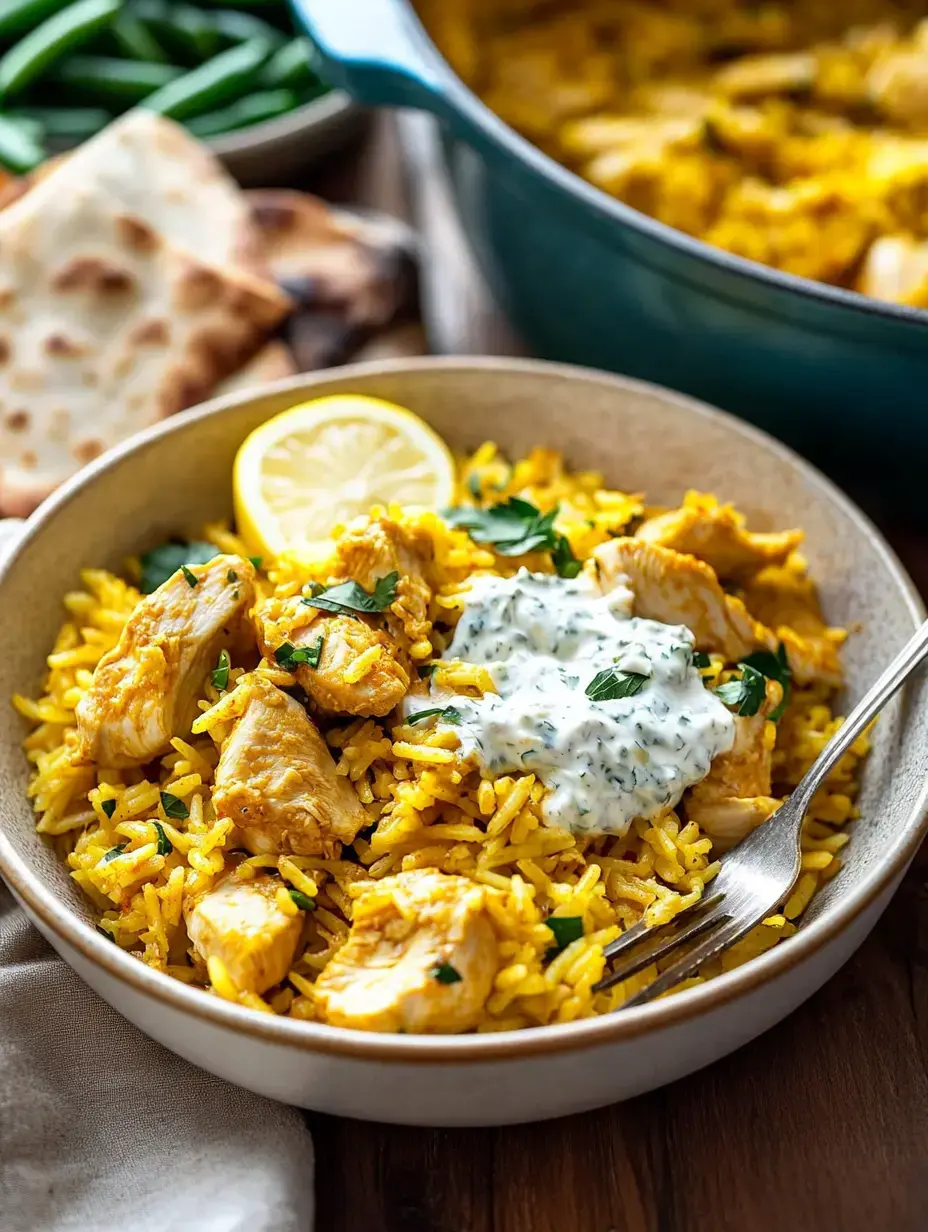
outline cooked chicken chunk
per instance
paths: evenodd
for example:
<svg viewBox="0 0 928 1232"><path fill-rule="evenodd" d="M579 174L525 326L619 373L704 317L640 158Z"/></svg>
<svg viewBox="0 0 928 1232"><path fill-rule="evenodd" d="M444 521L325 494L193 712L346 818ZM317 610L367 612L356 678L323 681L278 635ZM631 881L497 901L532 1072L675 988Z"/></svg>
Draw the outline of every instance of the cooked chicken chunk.
<svg viewBox="0 0 928 1232"><path fill-rule="evenodd" d="M824 683L832 687L841 687L844 678L838 652L846 636L846 631L828 627L823 620L814 583L810 579L781 568L771 567L763 571L748 583L743 590L744 601L752 615L773 631L772 642L783 641L794 680L800 685Z"/></svg>
<svg viewBox="0 0 928 1232"><path fill-rule="evenodd" d="M349 529L338 541L331 572L334 578L354 580L370 592L377 581L395 571L399 574L395 601L384 614L386 628L404 650L410 645L428 638L432 626L427 616L431 593L429 574L433 551L432 540L428 534L402 526L387 517L379 517L362 526Z"/></svg>
<svg viewBox="0 0 928 1232"><path fill-rule="evenodd" d="M244 844L254 853L290 852L301 855L336 856L342 843L350 843L368 819L349 780L336 772L335 764L322 736L299 703L257 675L237 686L248 691L244 710L222 745L212 802L219 817L232 819L241 832Z"/></svg>
<svg viewBox="0 0 928 1232"><path fill-rule="evenodd" d="M712 567L719 578L730 579L749 576L768 564L782 564L803 540L803 532L799 530L765 533L750 532L745 528L744 519L732 506L719 504L715 497L694 492L688 492L681 507L648 519L637 530L636 537L654 545L695 556Z"/></svg>
<svg viewBox="0 0 928 1232"><path fill-rule="evenodd" d="M782 693L778 683L767 681L767 698L755 716L735 716L735 736L732 748L716 757L706 778L692 788L686 807L687 818L697 823L712 839L717 851L723 852L768 818L781 802L770 796L772 757L775 740L775 732L767 717L779 703Z"/></svg>
<svg viewBox="0 0 928 1232"><path fill-rule="evenodd" d="M879 237L871 244L857 280L856 289L862 293L873 297L917 307L928 307L928 244L903 235Z"/></svg>
<svg viewBox="0 0 928 1232"><path fill-rule="evenodd" d="M196 715L196 701L208 671L215 666L220 649L235 643L243 630L245 614L254 600L255 569L250 562L234 555L219 555L207 563L176 572L161 587L141 600L125 625L117 645L101 659L94 672L91 687L77 707L79 758L109 767L128 767L145 763L168 750L170 737L185 734Z"/></svg>
<svg viewBox="0 0 928 1232"><path fill-rule="evenodd" d="M928 131L928 21L919 26L911 43L878 58L868 74L867 83L869 96L883 115L893 123L918 131Z"/></svg>
<svg viewBox="0 0 928 1232"><path fill-rule="evenodd" d="M746 56L718 70L712 80L715 90L731 98L757 98L773 94L792 94L810 90L815 82L817 65L814 53L796 52L768 55Z"/></svg>
<svg viewBox="0 0 928 1232"><path fill-rule="evenodd" d="M356 620L346 616L317 612L304 604L299 596L279 600L272 599L259 610L256 620L259 646L266 657L273 660L276 650L286 642L299 649L321 645L317 665L295 664L292 670L298 682L316 705L325 711L362 716L385 716L403 699L411 679L406 666L398 659L395 641L365 618ZM361 655L376 647L380 647L379 656L358 680L353 678L353 667Z"/></svg>
<svg viewBox="0 0 928 1232"><path fill-rule="evenodd" d="M364 884L355 902L350 937L324 969L315 986L316 1003L325 1021L334 1025L374 1031L426 1033L466 1032L477 1025L498 967L497 939L486 906L487 889L467 879L424 868Z"/></svg>
<svg viewBox="0 0 928 1232"><path fill-rule="evenodd" d="M208 963L210 958L220 958L238 991L260 994L282 981L290 969L302 933L303 914L291 915L282 910L276 900L282 881L267 875L260 875L249 881L240 880L231 874L184 911L189 936L198 954Z"/></svg>
<svg viewBox="0 0 928 1232"><path fill-rule="evenodd" d="M760 646L768 644L767 631L757 626L742 602L723 591L711 567L692 556L632 538L613 539L594 550L601 584L608 591L625 579L635 596L635 615L669 624L683 624L693 632L697 650L720 653L730 662L736 662Z"/></svg>

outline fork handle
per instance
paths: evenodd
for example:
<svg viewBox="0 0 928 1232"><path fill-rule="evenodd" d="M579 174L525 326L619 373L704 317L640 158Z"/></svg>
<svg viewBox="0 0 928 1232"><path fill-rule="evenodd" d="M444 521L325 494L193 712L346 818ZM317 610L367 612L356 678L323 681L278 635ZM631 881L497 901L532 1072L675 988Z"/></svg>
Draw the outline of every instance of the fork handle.
<svg viewBox="0 0 928 1232"><path fill-rule="evenodd" d="M928 654L928 620L918 630L849 714L836 734L821 752L799 784L794 795L800 795L804 805L810 800L827 776L853 743Z"/></svg>

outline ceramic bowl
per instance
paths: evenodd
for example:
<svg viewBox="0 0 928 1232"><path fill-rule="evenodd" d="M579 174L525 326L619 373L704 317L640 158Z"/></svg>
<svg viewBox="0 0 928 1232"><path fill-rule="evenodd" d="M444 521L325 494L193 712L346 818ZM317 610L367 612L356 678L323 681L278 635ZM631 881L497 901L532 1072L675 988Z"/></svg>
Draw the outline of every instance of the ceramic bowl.
<svg viewBox="0 0 928 1232"><path fill-rule="evenodd" d="M136 961L96 934L86 905L52 851L37 836L25 791L29 771L21 750L23 723L4 701L0 706L0 871L49 942L98 993L154 1039L207 1070L267 1096L331 1113L389 1122L428 1125L485 1125L541 1119L592 1108L645 1091L702 1067L773 1026L828 979L862 941L889 901L923 834L928 770L928 684L921 677L890 705L878 725L845 867L815 899L796 936L754 961L713 981L651 1005L573 1024L503 1034L441 1037L375 1035L259 1015L173 981ZM450 359L366 365L291 379L247 395L224 398L170 420L98 460L68 484L31 519L0 571L0 697L36 690L61 614L61 598L90 564L119 569L125 556L169 534L230 513L232 460L241 441L262 420L307 397L350 391L382 396L413 408L459 450L492 438L511 456L543 443L563 450L570 465L602 469L608 482L674 504L692 484L736 502L759 529L801 524L829 620L860 626L847 645L848 701L853 703L925 615L911 582L876 530L832 484L771 438L717 411L657 388L598 373L528 361Z"/></svg>

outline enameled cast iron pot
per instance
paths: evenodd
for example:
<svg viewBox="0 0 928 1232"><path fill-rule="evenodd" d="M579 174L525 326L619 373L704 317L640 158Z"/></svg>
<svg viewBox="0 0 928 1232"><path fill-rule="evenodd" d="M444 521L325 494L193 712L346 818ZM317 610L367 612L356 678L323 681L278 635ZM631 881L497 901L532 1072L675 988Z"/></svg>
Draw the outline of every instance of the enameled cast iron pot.
<svg viewBox="0 0 928 1232"><path fill-rule="evenodd" d="M917 479L928 447L928 417L924 407L928 373L928 314L779 272L723 252L653 220L596 189L537 150L491 113L451 70L422 27L409 0L291 0L317 50L327 77L364 103L416 107L440 118L445 159L460 217L499 302L538 355L630 374L694 394L755 422L798 447L834 472L865 463L897 501L902 471Z"/></svg>

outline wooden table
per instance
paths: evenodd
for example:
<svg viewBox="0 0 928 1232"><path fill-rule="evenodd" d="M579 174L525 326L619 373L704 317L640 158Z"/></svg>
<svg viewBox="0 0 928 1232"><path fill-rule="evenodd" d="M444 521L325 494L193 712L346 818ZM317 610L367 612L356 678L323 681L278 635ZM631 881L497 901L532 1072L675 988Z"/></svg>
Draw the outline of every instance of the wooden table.
<svg viewBox="0 0 928 1232"><path fill-rule="evenodd" d="M316 1148L318 1232L793 1232L926 1232L928 1225L928 854L925 848L871 938L837 976L780 1026L733 1055L685 1080L627 1103L563 1120L519 1127L446 1131L409 1129L309 1115ZM404 210L410 205L392 169L399 165L394 130L380 122L365 145L315 185L335 196ZM449 274L444 266L425 284L432 312L453 314L451 326L475 331L455 348L505 349L506 330L476 289L457 290L450 309L435 301ZM871 509L928 597L928 542L893 523L890 511ZM437 250L448 252L448 220L426 159L418 220L440 237Z"/></svg>

